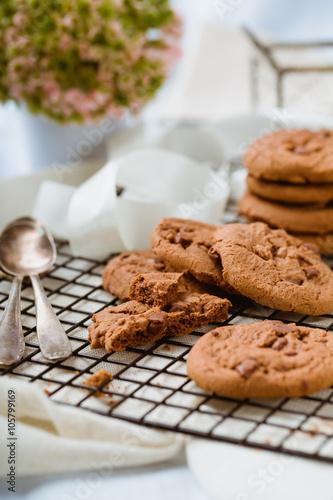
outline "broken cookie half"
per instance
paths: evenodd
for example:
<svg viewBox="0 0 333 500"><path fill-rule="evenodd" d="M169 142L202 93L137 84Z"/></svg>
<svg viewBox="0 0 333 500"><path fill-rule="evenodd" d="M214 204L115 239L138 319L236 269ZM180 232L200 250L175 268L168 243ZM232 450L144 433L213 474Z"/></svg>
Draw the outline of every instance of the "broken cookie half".
<svg viewBox="0 0 333 500"><path fill-rule="evenodd" d="M125 350L127 346L137 346L155 341L166 335L182 335L190 333L195 328L199 328L210 323L225 320L228 316L228 309L231 304L228 300L207 294L192 294L163 306L154 306L133 300L114 307L107 308L100 312L93 315L93 325L88 328L88 338L92 349L104 347L108 352Z"/></svg>

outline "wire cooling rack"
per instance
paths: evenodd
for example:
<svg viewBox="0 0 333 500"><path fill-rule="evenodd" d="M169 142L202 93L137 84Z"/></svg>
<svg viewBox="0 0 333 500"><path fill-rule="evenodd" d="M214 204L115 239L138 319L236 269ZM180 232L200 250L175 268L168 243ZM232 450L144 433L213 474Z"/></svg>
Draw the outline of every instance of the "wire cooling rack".
<svg viewBox="0 0 333 500"><path fill-rule="evenodd" d="M42 280L51 302L66 330L74 353L69 359L54 364L47 361L39 350L35 324L35 314L32 287L25 283L22 292L22 319L26 343L25 355L21 361L7 369L0 369L0 375L23 378L30 382L41 385L52 400L82 408L102 415L128 421L142 425L196 436L333 462L333 387L303 398L289 399L261 399L241 400L218 397L202 390L186 377L186 358L191 348L200 336L217 325L211 325L184 336L166 338L154 343L109 354L103 349L91 350L87 337L87 328L91 322L91 315L107 306L117 305L119 301L101 288L101 276L105 263L89 259L72 257L66 242L57 242L58 257L55 265ZM330 330L333 326L333 313L319 317L310 317L273 310L245 300L231 309L229 319L220 325L247 323L272 318ZM113 381L98 388L89 387L83 384L87 377L103 367L113 375ZM0 315L5 307L11 283L0 279ZM226 218L232 221L236 216L230 211ZM333 259L327 263L333 267Z"/></svg>

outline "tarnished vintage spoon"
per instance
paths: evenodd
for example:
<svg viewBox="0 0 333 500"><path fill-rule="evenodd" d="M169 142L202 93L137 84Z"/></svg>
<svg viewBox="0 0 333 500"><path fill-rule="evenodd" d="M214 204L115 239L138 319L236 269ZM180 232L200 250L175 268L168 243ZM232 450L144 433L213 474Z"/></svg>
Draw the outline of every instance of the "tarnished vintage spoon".
<svg viewBox="0 0 333 500"><path fill-rule="evenodd" d="M22 358L25 348L25 344L21 321L20 301L20 297L22 281L21 277L13 277L1 272L2 277L12 280L12 284L7 304L3 315L0 321L0 364L8 366L14 364Z"/></svg>
<svg viewBox="0 0 333 500"><path fill-rule="evenodd" d="M51 233L38 221L30 217L24 217L14 221L5 227L0 236L0 265L6 273L14 276L12 299L8 301L10 311L0 325L0 364L1 362L1 351L3 343L2 337L9 339L13 329L8 328L11 322L17 329L11 340L21 343L22 329L20 325L20 312L19 307L20 289L23 277L29 276L34 290L36 310L36 326L40 349L45 358L51 361L55 361L69 357L72 352L69 340L58 318L50 305L39 276L50 268L56 260L56 247ZM4 323L7 330L2 331ZM16 355L19 355L19 348Z"/></svg>

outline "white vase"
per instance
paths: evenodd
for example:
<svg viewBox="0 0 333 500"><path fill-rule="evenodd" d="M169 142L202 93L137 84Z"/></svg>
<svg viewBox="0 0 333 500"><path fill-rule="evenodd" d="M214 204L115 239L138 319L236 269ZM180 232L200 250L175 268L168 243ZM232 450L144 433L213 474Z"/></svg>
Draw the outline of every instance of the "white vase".
<svg viewBox="0 0 333 500"><path fill-rule="evenodd" d="M21 121L29 158L29 162L36 169L46 166L53 166L57 164L63 164L71 166L76 166L82 161L88 158L104 157L106 154L105 142L115 131L125 127L125 120L119 120L108 118L103 119L100 123L88 126L72 125L62 125L55 123L41 115L34 115L22 108L18 110L21 116Z"/></svg>
<svg viewBox="0 0 333 500"><path fill-rule="evenodd" d="M88 159L97 158L107 161L106 144L112 135L134 126L137 120L128 113L121 119L104 119L99 124L87 126L68 125L62 126L40 115L34 115L30 113L22 106L18 106L13 102L9 102L5 105L0 107L0 178L28 175L39 170L49 167L56 167L64 165L75 168ZM66 172L66 168L61 171Z"/></svg>

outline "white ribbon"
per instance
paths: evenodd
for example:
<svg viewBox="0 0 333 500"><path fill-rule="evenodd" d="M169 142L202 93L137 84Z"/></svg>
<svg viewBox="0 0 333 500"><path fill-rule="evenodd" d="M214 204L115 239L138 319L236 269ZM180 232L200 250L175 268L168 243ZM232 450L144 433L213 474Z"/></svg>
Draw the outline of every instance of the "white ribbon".
<svg viewBox="0 0 333 500"><path fill-rule="evenodd" d="M157 141L156 145L165 147L169 144L173 150L154 148L137 149L111 160L93 176L77 188L58 183L47 181L43 183L38 194L33 215L40 220L51 229L55 236L68 239L73 253L85 257L102 258L113 252L150 247L150 233L155 224L163 217L175 217L192 219L217 224L225 208L230 191L226 173L223 168L214 171L211 164L222 166L223 158L221 146L212 133L188 130L178 135L168 133ZM189 152L191 143L194 144L191 157L175 152L175 148ZM193 158L198 155L202 160L203 150L210 161L206 163ZM117 197L116 186L123 188L122 194ZM183 137L183 141L179 144L179 137ZM178 147L173 146L178 141Z"/></svg>

